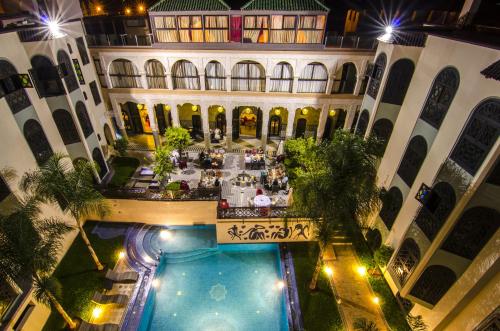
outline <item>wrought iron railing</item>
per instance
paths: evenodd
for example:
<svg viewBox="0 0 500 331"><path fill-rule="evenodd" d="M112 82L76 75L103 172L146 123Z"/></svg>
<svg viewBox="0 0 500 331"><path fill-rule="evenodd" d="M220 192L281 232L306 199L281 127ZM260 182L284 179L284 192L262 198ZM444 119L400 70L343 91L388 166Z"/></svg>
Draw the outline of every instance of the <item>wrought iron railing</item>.
<svg viewBox="0 0 500 331"><path fill-rule="evenodd" d="M218 219L237 219L260 218L278 218L297 217L286 207L281 206L277 207L232 207L226 208L218 207L217 211L217 215Z"/></svg>
<svg viewBox="0 0 500 331"><path fill-rule="evenodd" d="M145 188L118 188L116 189L102 189L101 192L106 198L117 199L132 199L139 200L162 201L216 201L220 200L221 192L221 188L197 188L188 190L162 191L152 190Z"/></svg>
<svg viewBox="0 0 500 331"><path fill-rule="evenodd" d="M153 42L151 34L145 34L141 35L133 34L129 35L129 34L90 34L86 36L87 42L89 46L134 46L138 47L143 46L151 46Z"/></svg>

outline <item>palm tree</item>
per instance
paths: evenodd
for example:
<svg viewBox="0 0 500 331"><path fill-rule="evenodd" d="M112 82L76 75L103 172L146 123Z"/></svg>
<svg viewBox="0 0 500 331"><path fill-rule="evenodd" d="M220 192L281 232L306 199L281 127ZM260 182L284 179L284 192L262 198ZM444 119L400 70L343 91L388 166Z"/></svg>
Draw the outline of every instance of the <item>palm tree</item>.
<svg viewBox="0 0 500 331"><path fill-rule="evenodd" d="M351 223L364 218L379 205L379 191L376 185L376 164L380 142L372 138L366 140L354 134L338 129L334 134L330 142L320 145L315 153L311 154L315 159L299 172L294 184L293 208L296 213L312 220L316 225L316 238L319 242L320 248L317 265L310 284L310 289L315 289L322 262L322 251L327 244L331 242L333 229L336 225Z"/></svg>
<svg viewBox="0 0 500 331"><path fill-rule="evenodd" d="M50 276L57 263L57 256L62 246L64 235L71 231L71 227L55 218L40 218L39 199L30 197L23 201L20 201L18 206L9 214L5 216L0 216L0 275L5 279L11 280L25 288L33 287L33 293L36 300L42 304L51 305L59 312L71 329L76 328L76 324L66 312L59 302L61 288L56 279Z"/></svg>
<svg viewBox="0 0 500 331"><path fill-rule="evenodd" d="M379 331L379 329L373 321L368 321L367 319L363 318L359 318L354 321L354 329L357 331Z"/></svg>
<svg viewBox="0 0 500 331"><path fill-rule="evenodd" d="M95 168L93 164L85 160L78 161L72 166L69 161L69 157L61 154L54 154L46 163L36 170L25 174L21 181L21 188L26 191L41 198L44 201L57 203L64 213L70 213L76 221L80 234L91 255L99 271L104 269L83 228L82 220L88 217L99 215L101 217L105 215L108 211L108 206L103 195L94 188L93 183L93 175Z"/></svg>

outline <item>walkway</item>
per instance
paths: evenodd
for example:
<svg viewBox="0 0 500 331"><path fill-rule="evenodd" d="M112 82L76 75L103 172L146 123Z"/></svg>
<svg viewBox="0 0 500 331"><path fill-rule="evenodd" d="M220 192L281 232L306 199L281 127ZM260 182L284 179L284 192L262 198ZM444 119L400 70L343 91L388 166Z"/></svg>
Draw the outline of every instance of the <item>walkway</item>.
<svg viewBox="0 0 500 331"><path fill-rule="evenodd" d="M342 303L338 305L340 312L348 326L347 331L354 330L353 325L355 320L359 318L364 318L368 321L372 321L376 323L380 331L388 330L388 328L380 308L377 304L373 302L374 295L365 276L361 276L357 271L357 267L359 262L351 245L335 245L334 248L336 259L324 262L333 270L332 279L338 296ZM332 247L328 246L325 256L333 256Z"/></svg>

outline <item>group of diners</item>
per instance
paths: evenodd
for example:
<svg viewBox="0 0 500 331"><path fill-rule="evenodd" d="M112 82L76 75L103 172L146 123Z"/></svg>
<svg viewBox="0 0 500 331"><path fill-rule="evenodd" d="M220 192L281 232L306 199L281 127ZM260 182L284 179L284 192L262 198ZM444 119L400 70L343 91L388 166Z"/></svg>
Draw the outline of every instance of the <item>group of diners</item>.
<svg viewBox="0 0 500 331"><path fill-rule="evenodd" d="M265 154L263 148L247 150L246 149L244 159L245 165L245 169L250 170L248 169L255 170L265 169Z"/></svg>
<svg viewBox="0 0 500 331"><path fill-rule="evenodd" d="M222 173L220 170L215 171L217 170L207 169L209 170L202 170L201 172L201 176L199 184L199 187L204 188L209 188L218 187L221 185Z"/></svg>
<svg viewBox="0 0 500 331"><path fill-rule="evenodd" d="M207 152L203 151L199 153L199 161L201 168L206 169L221 169L224 167L225 151L224 149L212 149Z"/></svg>
<svg viewBox="0 0 500 331"><path fill-rule="evenodd" d="M288 184L288 177L285 170L284 165L280 163L276 166L269 169L266 173L265 171L261 172L260 182L266 190L276 193L281 190L287 190Z"/></svg>

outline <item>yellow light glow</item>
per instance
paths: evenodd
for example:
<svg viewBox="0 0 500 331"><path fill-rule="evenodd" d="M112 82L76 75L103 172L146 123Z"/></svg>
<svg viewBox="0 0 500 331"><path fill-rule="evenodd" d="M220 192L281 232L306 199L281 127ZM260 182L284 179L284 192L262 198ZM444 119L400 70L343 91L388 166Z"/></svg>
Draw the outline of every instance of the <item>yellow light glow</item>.
<svg viewBox="0 0 500 331"><path fill-rule="evenodd" d="M160 283L159 284L159 280L158 279L154 279L152 282L153 289L154 288L158 288Z"/></svg>
<svg viewBox="0 0 500 331"><path fill-rule="evenodd" d="M140 12L144 12L145 8L143 5L139 5L138 7L138 11Z"/></svg>
<svg viewBox="0 0 500 331"><path fill-rule="evenodd" d="M336 115L336 111L333 109L332 108L329 112L329 114L332 118L333 117Z"/></svg>
<svg viewBox="0 0 500 331"><path fill-rule="evenodd" d="M144 107L144 105L142 104L137 104L137 108L138 110L142 110Z"/></svg>
<svg viewBox="0 0 500 331"><path fill-rule="evenodd" d="M165 111L168 111L172 108L168 105L164 105L164 107L163 107Z"/></svg>
<svg viewBox="0 0 500 331"><path fill-rule="evenodd" d="M169 232L171 231L165 230L161 230L159 235L161 239L166 240L170 239L172 236L173 235Z"/></svg>
<svg viewBox="0 0 500 331"><path fill-rule="evenodd" d="M192 107L192 111L195 112L199 111L198 110L198 106L194 105Z"/></svg>
<svg viewBox="0 0 500 331"><path fill-rule="evenodd" d="M127 15L131 14L131 9L129 8L125 8L125 12Z"/></svg>
<svg viewBox="0 0 500 331"><path fill-rule="evenodd" d="M102 11L102 7L101 6L97 6L96 9L97 12L101 12Z"/></svg>
<svg viewBox="0 0 500 331"><path fill-rule="evenodd" d="M281 111L279 108L277 110L276 108L274 112L275 114L276 115L280 115Z"/></svg>
<svg viewBox="0 0 500 331"><path fill-rule="evenodd" d="M220 105L217 109L218 112L220 113L224 112L224 108L221 106Z"/></svg>
<svg viewBox="0 0 500 331"><path fill-rule="evenodd" d="M332 268L331 268L327 266L324 268L324 272L329 276L332 276L333 275L333 271Z"/></svg>
<svg viewBox="0 0 500 331"><path fill-rule="evenodd" d="M380 303L380 299L377 297L373 297L372 300L372 302L378 305Z"/></svg>
<svg viewBox="0 0 500 331"><path fill-rule="evenodd" d="M123 259L126 255L127 254L123 251L120 251L118 255L119 259Z"/></svg>
<svg viewBox="0 0 500 331"><path fill-rule="evenodd" d="M304 109L303 108L301 112L302 114L303 115L307 115L308 114L308 110L309 109L305 108Z"/></svg>
<svg viewBox="0 0 500 331"><path fill-rule="evenodd" d="M252 112L250 108L245 108L244 112L247 114L250 114Z"/></svg>
<svg viewBox="0 0 500 331"><path fill-rule="evenodd" d="M285 287L285 283L282 281L278 281L276 284L277 288L281 290L282 289Z"/></svg>
<svg viewBox="0 0 500 331"><path fill-rule="evenodd" d="M364 276L366 275L367 271L366 267L362 266L358 266L356 270L357 270L357 271L360 276Z"/></svg>
<svg viewBox="0 0 500 331"><path fill-rule="evenodd" d="M101 307L97 306L93 309L92 314L93 318L97 319L98 318L101 316L102 312L103 311Z"/></svg>

